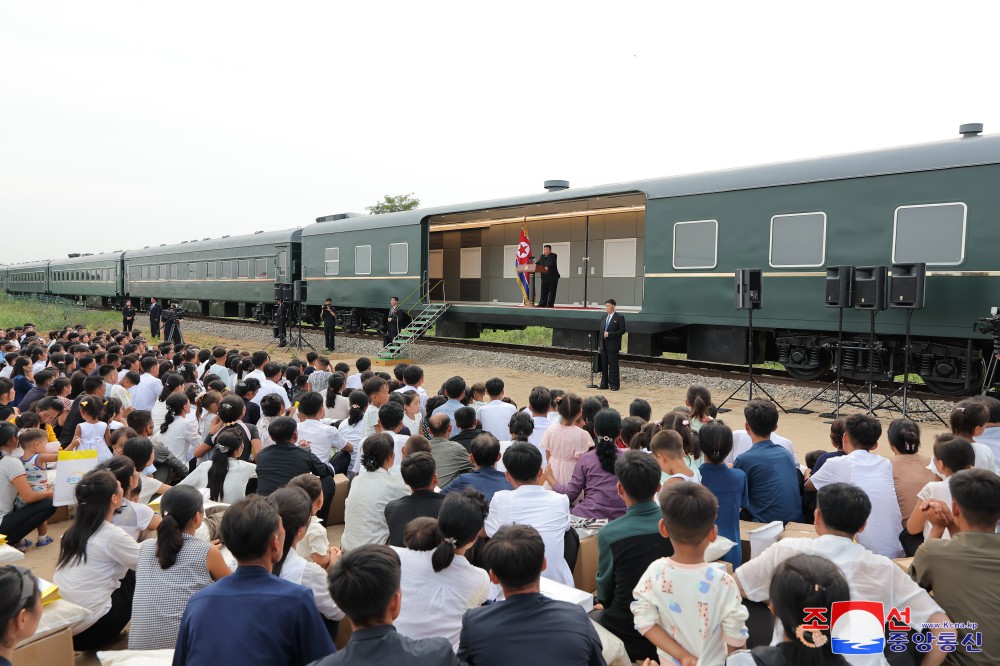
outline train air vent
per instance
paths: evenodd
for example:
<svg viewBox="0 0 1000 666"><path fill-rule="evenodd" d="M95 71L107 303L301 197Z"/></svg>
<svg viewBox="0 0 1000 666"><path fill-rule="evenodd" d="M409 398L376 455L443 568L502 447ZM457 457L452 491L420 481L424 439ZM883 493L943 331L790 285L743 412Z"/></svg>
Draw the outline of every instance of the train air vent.
<svg viewBox="0 0 1000 666"><path fill-rule="evenodd" d="M70 258L77 258L81 256L79 253L71 253L67 255L69 259Z"/></svg>
<svg viewBox="0 0 1000 666"><path fill-rule="evenodd" d="M227 235L222 236L221 238L228 238L231 236L227 234Z"/></svg>
<svg viewBox="0 0 1000 666"><path fill-rule="evenodd" d="M962 136L966 138L974 137L982 134L984 127L982 123L969 123L960 125L959 131Z"/></svg>
<svg viewBox="0 0 1000 666"><path fill-rule="evenodd" d="M262 234L264 232L262 231L256 231L255 230L254 235Z"/></svg>
<svg viewBox="0 0 1000 666"><path fill-rule="evenodd" d="M569 181L565 180L546 180L542 186L549 192L554 192L569 189L570 185Z"/></svg>

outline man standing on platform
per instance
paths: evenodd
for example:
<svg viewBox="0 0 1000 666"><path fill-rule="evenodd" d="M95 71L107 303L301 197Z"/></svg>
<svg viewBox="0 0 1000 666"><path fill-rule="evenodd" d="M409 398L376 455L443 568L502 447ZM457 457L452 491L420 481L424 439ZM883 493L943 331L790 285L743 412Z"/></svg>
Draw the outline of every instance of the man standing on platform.
<svg viewBox="0 0 1000 666"><path fill-rule="evenodd" d="M601 321L598 339L598 347L601 364L602 379L600 389L619 391L619 355L622 343L622 337L626 332L626 325L624 316L615 311L616 303L615 299L607 299L605 303L606 315Z"/></svg>
<svg viewBox="0 0 1000 666"><path fill-rule="evenodd" d="M336 315L331 298L327 298L322 309L322 317L324 326L325 342L325 351L335 351L335 335Z"/></svg>
<svg viewBox="0 0 1000 666"><path fill-rule="evenodd" d="M393 296L390 301L391 306L386 319L386 331L383 337L384 343L386 346L398 335L402 327L400 320L402 314L399 310L398 306L399 302L397 297Z"/></svg>
<svg viewBox="0 0 1000 666"><path fill-rule="evenodd" d="M162 308L155 297L150 299L150 304L148 309L148 313L150 322L150 332L151 338L160 338L160 332Z"/></svg>
<svg viewBox="0 0 1000 666"><path fill-rule="evenodd" d="M136 312L132 304L131 300L127 300L122 311L122 327L124 332L128 332L133 329L134 319Z"/></svg>
<svg viewBox="0 0 1000 666"><path fill-rule="evenodd" d="M541 290L539 298L538 307L554 307L558 281L560 276L557 266L557 254L552 253L551 246L547 244L543 246L543 255L536 262L536 267L543 267L548 269L546 273L539 271L541 275Z"/></svg>

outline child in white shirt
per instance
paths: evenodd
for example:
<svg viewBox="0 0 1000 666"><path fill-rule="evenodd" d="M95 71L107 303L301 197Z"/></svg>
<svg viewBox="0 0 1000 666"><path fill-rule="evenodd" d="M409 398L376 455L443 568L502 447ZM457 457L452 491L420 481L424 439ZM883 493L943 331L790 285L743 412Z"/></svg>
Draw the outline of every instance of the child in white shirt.
<svg viewBox="0 0 1000 666"><path fill-rule="evenodd" d="M660 663L683 663L720 664L725 662L728 653L744 646L748 638L746 623L748 611L742 604L739 589L733 578L722 569L704 561L705 550L717 537L716 518L719 504L711 491L697 483L670 484L662 493L660 500L663 517L660 523L660 534L672 542L674 556L653 561L632 591L635 599L631 606L636 630L656 646Z"/></svg>
<svg viewBox="0 0 1000 666"><path fill-rule="evenodd" d="M934 447L934 463L938 472L945 479L927 483L917 494L918 501L907 521L906 527L909 534L917 534L923 531L924 539L937 538L950 539L950 534L947 528L936 525L929 520L934 511L928 500L934 499L943 502L947 507L951 507L952 501L948 480L954 473L973 467L975 462L975 452L970 442L958 436L949 433L936 436Z"/></svg>
<svg viewBox="0 0 1000 666"><path fill-rule="evenodd" d="M312 515L305 536L296 544L295 548L298 554L308 561L312 561L326 570L341 552L338 548L330 546L327 531L317 514L324 502L324 496L321 483L317 476L307 473L293 478L288 482L287 487L299 487L306 491L312 502Z"/></svg>
<svg viewBox="0 0 1000 666"><path fill-rule="evenodd" d="M97 450L99 463L105 462L113 456L110 447L110 431L108 424L99 420L104 407L104 399L95 395L88 395L83 397L79 404L82 420L77 426L73 439L67 450Z"/></svg>

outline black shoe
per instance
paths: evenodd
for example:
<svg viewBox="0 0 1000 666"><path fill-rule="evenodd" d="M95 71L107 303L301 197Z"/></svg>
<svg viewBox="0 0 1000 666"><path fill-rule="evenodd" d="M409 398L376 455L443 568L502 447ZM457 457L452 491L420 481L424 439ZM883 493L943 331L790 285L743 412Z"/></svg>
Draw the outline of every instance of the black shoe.
<svg viewBox="0 0 1000 666"><path fill-rule="evenodd" d="M619 387L611 387L610 390L613 391L619 391Z"/></svg>
<svg viewBox="0 0 1000 666"><path fill-rule="evenodd" d="M606 385L604 385L597 388L600 390L607 390L610 388Z"/></svg>

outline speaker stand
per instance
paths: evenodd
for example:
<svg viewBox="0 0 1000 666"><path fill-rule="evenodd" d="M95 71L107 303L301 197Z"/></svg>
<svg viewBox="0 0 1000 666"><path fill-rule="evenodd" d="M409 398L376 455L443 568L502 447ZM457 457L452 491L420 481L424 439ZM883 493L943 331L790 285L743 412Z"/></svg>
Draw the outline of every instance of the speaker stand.
<svg viewBox="0 0 1000 666"><path fill-rule="evenodd" d="M749 402L754 399L754 388L764 395L782 411L787 414L789 412L776 400L754 379L753 370L753 362L754 360L752 308L747 310L748 314L748 348L747 379L745 380L718 406L717 410L720 414L731 410L723 408L725 404L731 401ZM734 397L744 389L745 386L748 390L748 396L746 399Z"/></svg>
<svg viewBox="0 0 1000 666"><path fill-rule="evenodd" d="M293 306L292 311L295 315L296 319L292 326L293 334L288 349L294 348L301 352L305 346L315 352L316 350L304 337L302 333L303 303L298 303ZM297 332L295 330L297 323Z"/></svg>
<svg viewBox="0 0 1000 666"><path fill-rule="evenodd" d="M594 389L598 389L599 385L595 383L594 377L595 373L594 372L595 360L599 361L599 352L595 349L593 337L593 333L588 333L588 347L590 350L591 357L590 362L590 382L587 388Z"/></svg>
<svg viewBox="0 0 1000 666"><path fill-rule="evenodd" d="M842 355L841 351L843 344L843 308L838 308L839 313L838 322L838 336L836 350L836 372L835 379L817 393L801 406L788 412L794 414L812 414L813 410L806 409L808 405L815 401L830 402L822 396L832 388L836 389L833 402L835 411L820 414L821 418L837 419L840 415L842 384Z"/></svg>

